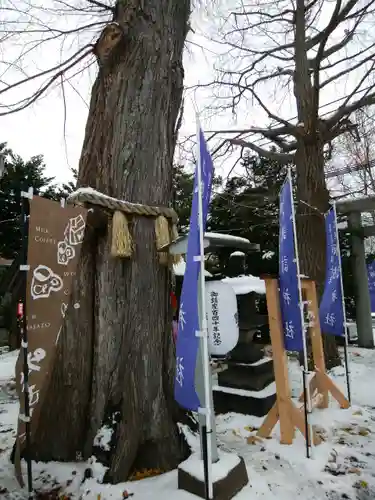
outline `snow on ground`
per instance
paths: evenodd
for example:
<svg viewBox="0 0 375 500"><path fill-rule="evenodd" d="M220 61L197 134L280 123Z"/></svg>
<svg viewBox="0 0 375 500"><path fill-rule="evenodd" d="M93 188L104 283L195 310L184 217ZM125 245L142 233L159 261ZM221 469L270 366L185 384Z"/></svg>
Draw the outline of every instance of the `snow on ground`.
<svg viewBox="0 0 375 500"><path fill-rule="evenodd" d="M236 500L262 499L267 500L286 500L298 496L304 500L333 500L346 499L369 500L375 498L375 393L373 388L375 377L375 351L350 347L352 393L353 407L343 411L333 402L328 410L314 410L313 419L325 440L320 446L314 448L312 460L306 459L304 441L298 434L292 446L279 445L277 427L270 439L248 445L247 438L254 435L262 419L232 413L217 417L217 434L219 446L222 452L234 452L244 457L249 475L249 485L236 496ZM61 485L68 498L93 500L122 499L124 490L134 494L134 500L159 500L170 497L174 500L192 500L197 497L177 490L177 472L173 471L162 476L111 486L100 482L105 471L94 459L89 463L63 463L33 464L36 490L44 490ZM13 445L18 408L12 380L17 353L0 354L0 498L6 500L26 498L26 493L20 490L15 479L9 457ZM290 360L290 379L294 398L300 394L302 376L295 360ZM332 377L342 390L346 391L345 370L340 367L332 371ZM198 452L199 440L191 432L185 431L193 451ZM90 465L94 477L84 480L84 471Z"/></svg>

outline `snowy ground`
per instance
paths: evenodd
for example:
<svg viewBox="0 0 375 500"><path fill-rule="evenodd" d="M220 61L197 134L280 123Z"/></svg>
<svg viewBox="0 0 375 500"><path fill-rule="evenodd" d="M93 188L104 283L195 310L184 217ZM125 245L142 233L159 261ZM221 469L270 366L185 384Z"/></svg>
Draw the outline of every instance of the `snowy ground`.
<svg viewBox="0 0 375 500"><path fill-rule="evenodd" d="M230 414L217 418L218 439L220 448L225 451L232 451L244 457L248 468L249 485L236 496L236 500L265 499L287 500L298 494L302 500L343 499L371 500L375 498L375 352L351 347L350 354L352 377L353 407L348 410L340 410L334 402L331 409L314 412L314 422L321 427L325 440L320 446L315 448L313 459L306 459L303 439L298 435L293 446L281 446L278 441L278 428L272 438L256 444L248 444L247 439L263 420L236 414ZM83 482L84 471L88 464L76 464L40 463L34 464L35 489L42 490L62 486L61 494L66 493L66 498L99 500L114 499L122 500L124 491L134 494L134 500L158 500L169 497L174 500L192 500L197 497L177 490L177 471L156 477L114 486L99 484L104 472L102 465L94 462L91 466L95 477ZM27 498L17 485L9 458L14 439L18 405L14 393L12 380L17 353L0 354L0 499ZM290 376L294 397L299 394L301 383L301 374L295 361L290 361ZM345 377L343 367L333 370L332 375L337 384L345 390ZM193 450L197 450L198 442L197 437L187 434Z"/></svg>

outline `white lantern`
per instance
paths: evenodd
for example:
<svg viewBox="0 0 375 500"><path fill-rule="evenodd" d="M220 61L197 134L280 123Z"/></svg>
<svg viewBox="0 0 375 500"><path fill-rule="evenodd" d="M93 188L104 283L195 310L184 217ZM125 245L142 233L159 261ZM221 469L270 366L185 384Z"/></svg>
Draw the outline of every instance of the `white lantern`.
<svg viewBox="0 0 375 500"><path fill-rule="evenodd" d="M206 292L206 307L208 323L208 331L210 339L210 351L211 355L224 356L237 345L239 337L237 301L233 287L220 281L210 281L205 284Z"/></svg>

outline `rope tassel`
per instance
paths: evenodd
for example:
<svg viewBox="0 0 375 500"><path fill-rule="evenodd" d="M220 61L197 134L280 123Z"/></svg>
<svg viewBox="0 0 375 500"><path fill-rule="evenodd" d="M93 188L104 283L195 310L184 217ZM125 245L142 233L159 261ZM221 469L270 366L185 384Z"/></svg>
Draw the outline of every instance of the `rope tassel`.
<svg viewBox="0 0 375 500"><path fill-rule="evenodd" d="M155 224L156 246L157 250L159 250L164 246L170 244L169 223L165 216L158 216L155 220ZM168 265L169 261L169 254L165 252L159 252L159 260L162 265Z"/></svg>
<svg viewBox="0 0 375 500"><path fill-rule="evenodd" d="M178 237L177 227L178 217L173 208L167 207L152 206L120 200L103 194L91 188L81 188L67 197L67 202L71 204L86 204L103 207L108 211L113 211L112 228L111 255L118 258L127 258L131 257L134 251L134 244L129 229L127 216L136 217L151 217L155 219L156 250L160 250L163 246L168 245ZM168 252L158 252L160 264L167 266L172 263L178 263L181 259L181 255L175 255L171 258Z"/></svg>
<svg viewBox="0 0 375 500"><path fill-rule="evenodd" d="M179 236L177 226L175 223L172 223L171 226L171 242L175 241L178 237ZM173 264L177 264L182 260L182 256L180 255L172 255L172 262Z"/></svg>
<svg viewBox="0 0 375 500"><path fill-rule="evenodd" d="M127 217L124 213L119 211L115 211L113 215L112 222L112 232L111 253L112 257L127 258L131 257L133 252L134 247L132 238L129 229L128 221Z"/></svg>

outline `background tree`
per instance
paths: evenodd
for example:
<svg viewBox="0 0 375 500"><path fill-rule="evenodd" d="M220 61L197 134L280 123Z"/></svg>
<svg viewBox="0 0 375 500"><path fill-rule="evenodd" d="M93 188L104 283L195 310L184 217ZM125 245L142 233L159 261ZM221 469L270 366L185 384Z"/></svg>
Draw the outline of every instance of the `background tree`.
<svg viewBox="0 0 375 500"><path fill-rule="evenodd" d="M178 164L174 166L173 175L173 206L179 217L179 223L178 221L179 230L183 232L188 231L190 218L191 207L194 181L194 177L193 173L188 173L183 165Z"/></svg>
<svg viewBox="0 0 375 500"><path fill-rule="evenodd" d="M301 266L301 271L316 281L321 292L325 271L325 240L323 214L328 208L329 197L324 174L325 156L330 152L333 139L356 129L351 117L353 112L375 102L374 86L372 77L374 68L373 55L375 40L366 28L373 24L375 1L337 0L333 2L296 0L281 0L271 3L266 0L259 0L255 4L247 5L239 1L232 6L221 24L216 42L229 50L222 59L216 80L211 85L220 92L218 108L222 109L223 98L227 97L228 106L240 113L248 101L252 101L258 110L252 108L252 114L269 121L270 127L246 127L242 130L218 131L221 135L228 133L227 141L233 146L254 151L264 157L286 163L293 162L296 166L297 176L298 220ZM333 339L326 338L326 355L337 359ZM278 147L277 153L269 149L268 144ZM291 109L296 111L296 118L290 118ZM337 99L340 88L345 90Z"/></svg>
<svg viewBox="0 0 375 500"><path fill-rule="evenodd" d="M74 168L71 168L72 178L73 179L63 184L60 190L61 197L62 196L68 196L68 195L73 193L76 189L78 180L78 170Z"/></svg>
<svg viewBox="0 0 375 500"><path fill-rule="evenodd" d="M29 187L33 188L35 194L43 194L44 197L55 199L58 197L58 191L55 184L53 184L54 178L46 176L43 155L35 156L26 161L10 149L7 148L5 143L0 144L0 151L5 157L5 170L4 175L0 181L0 255L5 258L13 260L18 253L21 245L20 212L20 195L21 191L27 191Z"/></svg>
<svg viewBox="0 0 375 500"><path fill-rule="evenodd" d="M16 259L20 252L22 235L21 226L21 202L20 193L32 187L35 193L51 199L59 199L60 189L53 183L54 178L47 176L43 156L35 156L26 161L2 143L0 147L0 152L5 156L5 169L4 174L0 181L0 255L11 260ZM9 331L9 346L14 349L19 348L20 343L19 330L16 319L16 305L19 298L19 292L22 285L22 279L11 280L13 289L9 289L11 276L18 272L18 268L13 266L4 271L3 280L0 279L0 314L4 319L4 327ZM15 266L20 264L16 261Z"/></svg>
<svg viewBox="0 0 375 500"><path fill-rule="evenodd" d="M245 176L229 178L222 192L217 192L213 197L210 214L209 225L210 230L247 238L252 242L260 245L260 252L247 256L247 273L257 276L264 274L278 274L278 219L279 215L278 200L278 193L284 181L287 170L286 166L275 161L252 155L243 159L243 166L245 170ZM221 270L226 268L231 251L226 249L222 249L218 252L221 263Z"/></svg>
<svg viewBox="0 0 375 500"><path fill-rule="evenodd" d="M172 185L173 193L173 206L178 215L179 219L178 225L180 231L185 233L188 232L190 220L191 207L193 194L194 178L194 174L188 171L183 165L179 164L174 166L173 171ZM213 192L221 186L223 181L221 177L215 174L212 182Z"/></svg>
<svg viewBox="0 0 375 500"><path fill-rule="evenodd" d="M92 454L94 437L104 423L110 422L113 428L111 450L104 459L108 469L106 479L116 482L127 479L132 470L149 469L168 470L174 468L186 454L187 448L178 429L173 393L174 367L169 303L170 273L159 262L155 242L154 220L136 217L131 227L136 250L130 261L111 258L108 229L100 233L87 230L72 299L81 303L79 313L72 311L65 321L49 389L43 404L37 431L33 438L33 457L40 460L75 460L79 454L86 458ZM174 150L178 131L176 126L183 90L182 56L190 12L190 0L166 0L90 1L73 0L50 2L39 7L31 3L20 14L11 1L5 5L4 30L9 29L5 36L16 47L28 37L28 50L39 46L42 41L55 44L57 63L13 82L2 82L0 93L2 100L8 95L10 100L1 102L0 115L23 109L59 83L64 100L64 91L87 66L97 63L97 76L92 88L90 107L78 173L78 187L89 186L110 196L148 205L170 206L172 202L172 179ZM82 22L66 27L68 14L77 16ZM14 91L25 91L21 100L13 101ZM16 58L8 66L19 67L21 62Z"/></svg>
<svg viewBox="0 0 375 500"><path fill-rule="evenodd" d="M352 133L340 136L334 143L334 156L327 169L327 178L332 179L333 184L338 182L344 193L351 197L360 196L366 196L375 192L375 179L374 175L375 155L375 143L374 139L375 123L375 119L373 107L366 109L362 109L355 112L353 116L356 126Z"/></svg>

